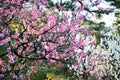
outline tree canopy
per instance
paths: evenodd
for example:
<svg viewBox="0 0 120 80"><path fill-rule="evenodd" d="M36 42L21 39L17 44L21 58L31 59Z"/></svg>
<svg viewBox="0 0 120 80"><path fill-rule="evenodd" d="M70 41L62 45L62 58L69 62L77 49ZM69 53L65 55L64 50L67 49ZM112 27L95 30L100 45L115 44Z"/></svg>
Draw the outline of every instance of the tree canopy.
<svg viewBox="0 0 120 80"><path fill-rule="evenodd" d="M105 56L103 55L102 54L102 49L97 46L97 45L101 43L101 37L104 37L101 33L104 28L104 22L96 23L90 20L92 18L97 14L99 16L103 14L107 14L113 12L114 10L110 8L99 7L99 4L102 2L98 0L91 1L93 0L88 1L82 0L74 0L62 2L63 1L56 3L54 3L50 0L0 0L0 70L1 68L0 74L0 78L3 79L9 79L22 80L26 79L30 80L30 78L34 79L34 80L44 78L41 76L40 78L40 73L44 66L45 67L67 67L68 70L72 72L72 75L78 76L78 78L88 79L92 76L97 72L96 78L99 79L105 78L99 70L95 70L98 66L102 64L106 64L109 65L109 62L105 60ZM118 76L114 78L111 77L111 79L116 79L120 76ZM30 77L35 74L39 74L33 77ZM94 7L95 9L92 8ZM108 68L106 71L107 72Z"/></svg>

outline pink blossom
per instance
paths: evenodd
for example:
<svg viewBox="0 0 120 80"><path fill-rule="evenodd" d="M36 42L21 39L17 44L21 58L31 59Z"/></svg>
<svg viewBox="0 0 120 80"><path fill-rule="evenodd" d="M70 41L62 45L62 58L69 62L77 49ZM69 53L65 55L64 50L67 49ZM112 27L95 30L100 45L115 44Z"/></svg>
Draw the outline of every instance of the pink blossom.
<svg viewBox="0 0 120 80"><path fill-rule="evenodd" d="M0 74L0 78L3 78L4 76L4 74Z"/></svg>
<svg viewBox="0 0 120 80"><path fill-rule="evenodd" d="M55 63L57 61L54 60L50 60L51 63Z"/></svg>
<svg viewBox="0 0 120 80"><path fill-rule="evenodd" d="M12 5L13 4L16 4L16 1L15 0L11 0Z"/></svg>
<svg viewBox="0 0 120 80"><path fill-rule="evenodd" d="M72 12L72 16L74 19L74 15L75 16L77 12L75 11Z"/></svg>
<svg viewBox="0 0 120 80"><path fill-rule="evenodd" d="M43 28L42 27L39 31L39 35L40 34L44 33L45 29Z"/></svg>
<svg viewBox="0 0 120 80"><path fill-rule="evenodd" d="M44 26L44 30L46 30L50 29L50 28L52 24L50 23L51 24L47 23L49 24Z"/></svg>
<svg viewBox="0 0 120 80"><path fill-rule="evenodd" d="M18 77L21 79L25 76L22 74Z"/></svg>
<svg viewBox="0 0 120 80"><path fill-rule="evenodd" d="M74 56L72 52L70 52L70 55L73 59L74 57Z"/></svg>
<svg viewBox="0 0 120 80"><path fill-rule="evenodd" d="M58 28L58 32L63 32L67 30L68 29L67 24L64 20L61 24L60 22L58 26L60 26Z"/></svg>
<svg viewBox="0 0 120 80"><path fill-rule="evenodd" d="M70 29L70 31L74 32L76 30L75 26L72 26Z"/></svg>
<svg viewBox="0 0 120 80"><path fill-rule="evenodd" d="M4 29L3 28L3 26L0 26L0 30Z"/></svg>
<svg viewBox="0 0 120 80"><path fill-rule="evenodd" d="M74 45L76 45L76 41L74 37L75 36L72 36L71 43Z"/></svg>
<svg viewBox="0 0 120 80"><path fill-rule="evenodd" d="M53 43L48 43L48 45L51 51L52 50L55 48L55 44Z"/></svg>
<svg viewBox="0 0 120 80"><path fill-rule="evenodd" d="M7 62L11 63L14 63L14 58L11 54L9 57L9 61Z"/></svg>
<svg viewBox="0 0 120 80"><path fill-rule="evenodd" d="M30 51L30 46L28 46L25 51L28 52Z"/></svg>
<svg viewBox="0 0 120 80"><path fill-rule="evenodd" d="M37 28L37 24L34 23L32 24L33 28Z"/></svg>
<svg viewBox="0 0 120 80"><path fill-rule="evenodd" d="M88 59L89 66L90 65L95 66L96 64L95 63L95 59Z"/></svg>
<svg viewBox="0 0 120 80"><path fill-rule="evenodd" d="M9 33L8 30L5 29L1 32L6 35L7 34Z"/></svg>
<svg viewBox="0 0 120 80"><path fill-rule="evenodd" d="M33 19L34 19L38 18L38 14L34 11L31 12L32 18Z"/></svg>
<svg viewBox="0 0 120 80"><path fill-rule="evenodd" d="M18 79L17 74L16 76L14 73L13 78L17 80Z"/></svg>
<svg viewBox="0 0 120 80"><path fill-rule="evenodd" d="M99 1L100 0L95 0L94 2L97 7L100 3L99 2Z"/></svg>
<svg viewBox="0 0 120 80"><path fill-rule="evenodd" d="M5 10L5 15L7 15L11 14L10 10Z"/></svg>
<svg viewBox="0 0 120 80"><path fill-rule="evenodd" d="M4 65L3 64L3 61L0 59L0 66Z"/></svg>
<svg viewBox="0 0 120 80"><path fill-rule="evenodd" d="M22 70L25 66L26 65L21 65L19 69Z"/></svg>
<svg viewBox="0 0 120 80"><path fill-rule="evenodd" d="M29 69L26 74L26 75L30 75L32 73Z"/></svg>
<svg viewBox="0 0 120 80"><path fill-rule="evenodd" d="M25 14L25 10L22 8L19 13L22 14ZM19 18L21 18L21 15L18 15ZM24 20L23 18L22 23ZM24 15L22 15L22 16L23 16Z"/></svg>
<svg viewBox="0 0 120 80"><path fill-rule="evenodd" d="M16 4L21 5L19 4L23 1L21 0L17 0Z"/></svg>
<svg viewBox="0 0 120 80"><path fill-rule="evenodd" d="M82 38L78 43L78 47L82 47L86 44L84 44L84 40Z"/></svg>
<svg viewBox="0 0 120 80"><path fill-rule="evenodd" d="M80 62L76 61L76 63L74 65L78 67L80 64Z"/></svg>
<svg viewBox="0 0 120 80"><path fill-rule="evenodd" d="M0 13L2 13L3 12L3 8L0 7Z"/></svg>
<svg viewBox="0 0 120 80"><path fill-rule="evenodd" d="M47 6L48 6L48 1L46 0L42 0L43 4Z"/></svg>
<svg viewBox="0 0 120 80"><path fill-rule="evenodd" d="M46 58L49 59L50 55L46 55Z"/></svg>
<svg viewBox="0 0 120 80"><path fill-rule="evenodd" d="M76 9L78 5L77 6L77 2L76 0L73 4L73 5Z"/></svg>
<svg viewBox="0 0 120 80"><path fill-rule="evenodd" d="M63 43L65 39L64 37L60 37L60 42L59 40L60 45L63 45Z"/></svg>
<svg viewBox="0 0 120 80"><path fill-rule="evenodd" d="M86 56L86 53L85 52L81 52L80 51L79 56L84 57Z"/></svg>
<svg viewBox="0 0 120 80"><path fill-rule="evenodd" d="M37 49L37 54L40 54L42 52L38 50Z"/></svg>
<svg viewBox="0 0 120 80"><path fill-rule="evenodd" d="M55 50L56 49L52 50L52 56L56 56L57 55L57 51Z"/></svg>
<svg viewBox="0 0 120 80"><path fill-rule="evenodd" d="M4 34L0 34L0 38L4 37Z"/></svg>
<svg viewBox="0 0 120 80"><path fill-rule="evenodd" d="M83 71L86 73L89 73L89 70L88 69Z"/></svg>
<svg viewBox="0 0 120 80"><path fill-rule="evenodd" d="M60 29L61 31L65 30L65 22L62 22L60 25Z"/></svg>
<svg viewBox="0 0 120 80"><path fill-rule="evenodd" d="M24 26L27 26L27 24L26 20L23 19L22 22Z"/></svg>
<svg viewBox="0 0 120 80"><path fill-rule="evenodd" d="M96 43L96 40L95 39L91 41L88 43L88 45L92 45Z"/></svg>
<svg viewBox="0 0 120 80"><path fill-rule="evenodd" d="M85 9L85 5L83 5L80 10L81 11L83 11Z"/></svg>
<svg viewBox="0 0 120 80"><path fill-rule="evenodd" d="M19 42L14 42L16 43L12 44L13 47L17 47L19 44Z"/></svg>
<svg viewBox="0 0 120 80"><path fill-rule="evenodd" d="M35 66L32 66L30 67L32 72L37 72L35 70Z"/></svg>
<svg viewBox="0 0 120 80"><path fill-rule="evenodd" d="M63 10L63 6L60 5L62 4L58 3L58 6L60 10Z"/></svg>
<svg viewBox="0 0 120 80"><path fill-rule="evenodd" d="M15 34L11 36L13 37L11 38L18 39L19 33L17 28L15 31Z"/></svg>
<svg viewBox="0 0 120 80"><path fill-rule="evenodd" d="M0 46L4 45L4 44L9 42L10 41L10 37L8 37L5 39L0 41Z"/></svg>
<svg viewBox="0 0 120 80"><path fill-rule="evenodd" d="M113 12L115 10L111 9L104 9L105 12Z"/></svg>
<svg viewBox="0 0 120 80"><path fill-rule="evenodd" d="M77 66L73 65L72 66L73 69L77 69Z"/></svg>
<svg viewBox="0 0 120 80"><path fill-rule="evenodd" d="M2 21L1 17L3 16L0 16L0 24ZM0 30L2 30L1 27L0 25Z"/></svg>
<svg viewBox="0 0 120 80"><path fill-rule="evenodd" d="M113 12L114 10L115 9L111 9L105 8L106 9L99 7L97 8L100 10L106 12Z"/></svg>
<svg viewBox="0 0 120 80"><path fill-rule="evenodd" d="M61 58L65 58L66 56L66 54L62 54L61 57Z"/></svg>
<svg viewBox="0 0 120 80"><path fill-rule="evenodd" d="M22 50L21 49L17 51L19 55L21 54Z"/></svg>
<svg viewBox="0 0 120 80"><path fill-rule="evenodd" d="M46 45L44 45L44 48L48 51L49 51L49 47Z"/></svg>
<svg viewBox="0 0 120 80"><path fill-rule="evenodd" d="M83 61L81 58L80 63L84 63L84 59Z"/></svg>
<svg viewBox="0 0 120 80"><path fill-rule="evenodd" d="M84 18L85 17L81 14L79 14L79 18L80 20Z"/></svg>
<svg viewBox="0 0 120 80"><path fill-rule="evenodd" d="M48 20L47 24L50 28L50 26L54 26L56 24L57 16L58 15L53 14L55 15L47 15Z"/></svg>
<svg viewBox="0 0 120 80"><path fill-rule="evenodd" d="M7 70L3 68L1 70L2 74L3 73Z"/></svg>
<svg viewBox="0 0 120 80"><path fill-rule="evenodd" d="M86 29L85 31L84 29L84 34L91 35L95 32L91 31L90 31Z"/></svg>
<svg viewBox="0 0 120 80"><path fill-rule="evenodd" d="M91 76L92 75L96 73L95 71L90 71Z"/></svg>

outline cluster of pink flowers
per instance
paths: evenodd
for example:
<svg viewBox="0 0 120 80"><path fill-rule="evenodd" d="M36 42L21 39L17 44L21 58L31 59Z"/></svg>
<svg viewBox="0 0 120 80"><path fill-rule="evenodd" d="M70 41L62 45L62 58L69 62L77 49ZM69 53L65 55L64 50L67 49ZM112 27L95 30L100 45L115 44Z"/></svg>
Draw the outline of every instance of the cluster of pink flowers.
<svg viewBox="0 0 120 80"><path fill-rule="evenodd" d="M0 46L4 45L4 44L9 42L10 41L10 37L8 37L5 39L0 41Z"/></svg>

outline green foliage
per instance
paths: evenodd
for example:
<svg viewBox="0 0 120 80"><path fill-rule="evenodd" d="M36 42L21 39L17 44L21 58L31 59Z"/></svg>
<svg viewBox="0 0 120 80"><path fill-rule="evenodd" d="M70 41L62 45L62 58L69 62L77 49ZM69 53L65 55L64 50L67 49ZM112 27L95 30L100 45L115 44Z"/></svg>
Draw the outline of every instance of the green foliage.
<svg viewBox="0 0 120 80"><path fill-rule="evenodd" d="M54 75L56 74L47 73L46 76L47 79L44 80L69 80L67 78L62 75Z"/></svg>
<svg viewBox="0 0 120 80"><path fill-rule="evenodd" d="M63 2L64 1L60 0L60 4L62 7L63 5L65 9L66 7L67 12L69 10L74 10L73 2L76 0L71 0ZM49 5L48 9L49 8L54 6L55 4L56 6L59 10L58 3L54 4L52 0L47 0Z"/></svg>
<svg viewBox="0 0 120 80"><path fill-rule="evenodd" d="M99 32L95 32L94 35L97 40L97 44L99 44L101 40L101 33Z"/></svg>
<svg viewBox="0 0 120 80"><path fill-rule="evenodd" d="M53 7L54 5L53 1L51 0L47 0L49 5L49 7Z"/></svg>
<svg viewBox="0 0 120 80"><path fill-rule="evenodd" d="M119 11L115 13L115 17L118 18L114 21L113 25L117 32L118 33L120 34L120 12Z"/></svg>
<svg viewBox="0 0 120 80"><path fill-rule="evenodd" d="M0 46L0 55L6 52L7 47L8 49L8 44L4 44L6 45Z"/></svg>
<svg viewBox="0 0 120 80"><path fill-rule="evenodd" d="M53 80L68 80L67 77L66 78L64 74L57 74L55 73L57 69L58 69L60 68L50 67L42 67L40 66L35 69L39 70L35 73L33 73L30 75L30 79L33 80L50 80L50 78ZM58 73L59 73L59 72L58 71Z"/></svg>
<svg viewBox="0 0 120 80"><path fill-rule="evenodd" d="M116 7L116 8L120 8L120 0L106 0L108 3L108 1L112 3L110 4Z"/></svg>
<svg viewBox="0 0 120 80"><path fill-rule="evenodd" d="M97 45L98 44L101 42L101 38L104 37L104 34L101 34L101 31L103 31L105 27L105 23L104 22L96 23L92 21L88 20L86 20L88 24L89 28L90 31L94 31L93 37L94 35L97 41Z"/></svg>

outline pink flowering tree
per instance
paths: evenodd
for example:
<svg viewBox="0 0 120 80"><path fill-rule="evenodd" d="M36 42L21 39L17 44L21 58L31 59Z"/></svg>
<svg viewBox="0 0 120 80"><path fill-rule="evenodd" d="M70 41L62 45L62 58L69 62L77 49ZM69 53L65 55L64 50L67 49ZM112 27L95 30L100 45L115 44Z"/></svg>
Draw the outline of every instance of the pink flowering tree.
<svg viewBox="0 0 120 80"><path fill-rule="evenodd" d="M6 78L8 75L17 80L25 78L26 78L30 79L27 77L32 73L36 73L37 71L37 66L56 65L62 66L67 65L73 69L78 75L82 73L83 74L84 73L89 74L90 70L90 69L85 67L85 63L90 63L87 65L92 66L96 66L95 62L101 60L100 57L96 57L94 60L93 55L99 56L99 52L94 52L94 51L90 54L89 55L89 51L85 51L85 48L87 48L87 46L91 46L95 44L97 40L91 35L95 32L93 31L89 31L88 26L87 28L86 23L83 23L83 20L88 16L88 18L92 18L92 17L96 11L94 10L89 9L87 6L86 1L82 1L78 0L73 3L74 10L72 11L68 14L66 8L60 4L57 4L57 7L55 6L51 8L47 8L49 7L47 0L41 0L43 1L35 0L31 1L23 0L0 0L0 50L1 48L0 55L0 78ZM107 9L108 10L98 7L97 11L104 12L111 12L111 10ZM100 1L96 0L91 2L95 6L99 6L99 2ZM87 15L81 14L85 11L89 12L91 16ZM81 66L82 64L83 70L78 70ZM78 2L81 6L77 6ZM57 10L59 7L59 12L54 10ZM76 36L79 35L79 37Z"/></svg>

